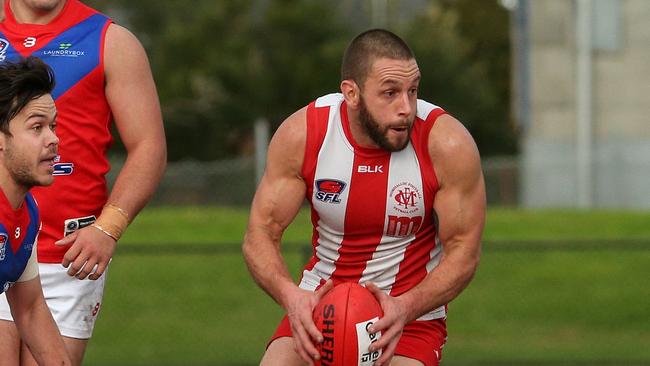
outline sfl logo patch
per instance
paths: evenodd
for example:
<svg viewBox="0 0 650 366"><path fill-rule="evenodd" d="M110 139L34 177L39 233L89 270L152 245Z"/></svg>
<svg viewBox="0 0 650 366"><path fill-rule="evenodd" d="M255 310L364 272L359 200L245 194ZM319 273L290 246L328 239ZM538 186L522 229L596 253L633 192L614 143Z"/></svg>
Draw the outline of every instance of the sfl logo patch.
<svg viewBox="0 0 650 366"><path fill-rule="evenodd" d="M315 182L316 187L315 198L320 201L324 202L335 203L337 204L341 202L339 197L343 191L347 184L339 180L329 179L322 179Z"/></svg>

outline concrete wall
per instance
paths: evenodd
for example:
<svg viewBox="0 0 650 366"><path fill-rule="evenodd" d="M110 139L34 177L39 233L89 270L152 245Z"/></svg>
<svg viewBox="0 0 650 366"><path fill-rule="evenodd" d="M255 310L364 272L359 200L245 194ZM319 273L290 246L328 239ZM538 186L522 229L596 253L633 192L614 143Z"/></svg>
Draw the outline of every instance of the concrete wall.
<svg viewBox="0 0 650 366"><path fill-rule="evenodd" d="M592 186L594 207L650 208L650 0L593 0L594 4L599 1L615 1L620 8L619 41L614 49L597 49L593 51L592 72L592 119L593 133ZM529 0L529 6L530 124L522 137L521 175L522 189L521 193L522 205L529 207L577 207L576 118L576 33L575 28L576 0Z"/></svg>

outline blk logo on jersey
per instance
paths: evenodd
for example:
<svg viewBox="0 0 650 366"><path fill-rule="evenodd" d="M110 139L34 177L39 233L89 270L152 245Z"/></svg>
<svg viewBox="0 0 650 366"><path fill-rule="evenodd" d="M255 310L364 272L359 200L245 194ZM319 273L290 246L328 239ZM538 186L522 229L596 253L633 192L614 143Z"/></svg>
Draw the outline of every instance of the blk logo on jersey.
<svg viewBox="0 0 650 366"><path fill-rule="evenodd" d="M340 203L340 195L343 191L347 184L339 180L329 179L322 179L315 182L316 187L315 198L320 201L324 202L333 203Z"/></svg>
<svg viewBox="0 0 650 366"><path fill-rule="evenodd" d="M6 53L9 46L9 42L7 40L0 38L0 62L4 61L6 57Z"/></svg>
<svg viewBox="0 0 650 366"><path fill-rule="evenodd" d="M383 166L381 165L376 165L372 166L366 165L359 165L357 168L357 172L362 173L383 173Z"/></svg>
<svg viewBox="0 0 650 366"><path fill-rule="evenodd" d="M0 261L4 260L5 259L6 251L6 245L8 241L8 236L4 233L0 233Z"/></svg>

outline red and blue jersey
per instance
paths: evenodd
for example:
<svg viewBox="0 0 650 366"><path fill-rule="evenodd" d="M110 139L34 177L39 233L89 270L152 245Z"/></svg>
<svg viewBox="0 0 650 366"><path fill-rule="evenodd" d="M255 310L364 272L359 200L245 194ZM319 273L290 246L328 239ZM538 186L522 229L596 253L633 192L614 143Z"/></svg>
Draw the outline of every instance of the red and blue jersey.
<svg viewBox="0 0 650 366"><path fill-rule="evenodd" d="M38 209L34 200L30 193L27 194L21 207L16 210L12 208L4 193L0 189L0 293L4 292L21 277L26 267L32 252L32 249L35 244L39 227L39 220Z"/></svg>
<svg viewBox="0 0 650 366"><path fill-rule="evenodd" d="M104 175L111 169L105 154L112 143L110 131L112 117L105 94L104 53L105 34L112 21L106 16L76 0L67 0L60 14L47 25L17 23L7 1L4 8L6 18L0 25L0 62L28 56L38 56L54 70L56 86L52 93L57 109L57 134L60 140L59 153L60 157L55 164L55 181L50 187L35 187L32 191L40 205L43 224L38 247L38 262L60 263L67 248L54 246L54 242L64 236L66 220L98 216L108 197L108 189Z"/></svg>

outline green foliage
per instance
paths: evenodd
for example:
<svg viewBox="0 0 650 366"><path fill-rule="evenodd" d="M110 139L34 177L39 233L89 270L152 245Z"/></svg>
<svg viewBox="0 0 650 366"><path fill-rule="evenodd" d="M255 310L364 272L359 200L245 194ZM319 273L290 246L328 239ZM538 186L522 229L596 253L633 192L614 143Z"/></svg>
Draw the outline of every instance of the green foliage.
<svg viewBox="0 0 650 366"><path fill-rule="evenodd" d="M167 133L170 160L192 159L209 160L252 153L252 124L259 117L267 118L274 129L292 113L320 95L338 91L340 59L347 44L355 34L370 27L372 7L370 1L256 0L195 0L189 3L178 0L92 0L87 3L106 12L138 35L148 52L161 99ZM439 0L430 3L388 2L387 27L402 35L414 49L423 75L421 97L442 106L466 124L484 155L511 154L516 151L516 138L509 122L509 49L507 12L494 1Z"/></svg>
<svg viewBox="0 0 650 366"><path fill-rule="evenodd" d="M422 75L420 98L431 101L441 106L461 121L473 135L482 155L508 155L516 152L516 139L509 116L510 97L509 72L510 62L509 58L508 13L497 5L497 1L442 1L432 3L427 10L406 26L405 37L415 52Z"/></svg>

